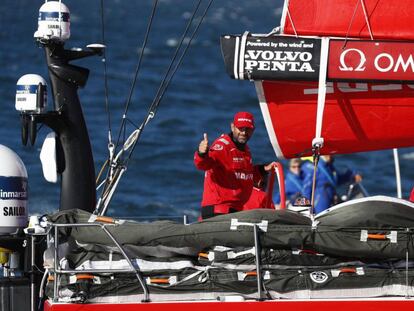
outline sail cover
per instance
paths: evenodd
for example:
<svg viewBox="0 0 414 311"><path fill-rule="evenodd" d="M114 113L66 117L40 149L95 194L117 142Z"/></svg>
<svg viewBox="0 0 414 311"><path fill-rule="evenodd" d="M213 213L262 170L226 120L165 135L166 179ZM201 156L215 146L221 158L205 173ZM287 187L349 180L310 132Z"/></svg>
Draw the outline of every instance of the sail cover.
<svg viewBox="0 0 414 311"><path fill-rule="evenodd" d="M345 202L317 215L313 222L307 217L288 210L252 210L214 217L204 221L187 225L164 221L149 223L115 220L110 224L105 220L80 210L65 210L51 216L47 219L56 224L65 224L58 231L59 252L55 254L52 244L44 254L44 267L54 270L56 258L62 270L72 269L76 272L59 276L59 294L62 299L75 301L81 299L91 302L111 302L142 298L142 289L134 273L127 271L131 264L138 268L149 288L151 301L165 301L213 299L219 296L240 295L255 299L257 290L257 279L256 262L260 259L263 284L271 298L319 298L397 296L412 295L414 280L414 239L414 204L405 200L382 196L378 196ZM253 224L259 228L260 258L256 257L256 246L253 240ZM120 250L102 229L103 220L107 229L124 249L124 253ZM54 279L50 278L46 287L47 296L53 297ZM97 222L95 226L84 226L93 222ZM86 275L90 270L94 270L92 274ZM128 254L128 262L123 254Z"/></svg>

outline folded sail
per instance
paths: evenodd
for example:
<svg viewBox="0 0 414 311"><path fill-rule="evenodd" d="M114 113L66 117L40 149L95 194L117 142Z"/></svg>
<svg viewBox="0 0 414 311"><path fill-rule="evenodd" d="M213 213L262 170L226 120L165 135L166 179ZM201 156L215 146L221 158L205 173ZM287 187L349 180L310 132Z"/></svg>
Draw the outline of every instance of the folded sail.
<svg viewBox="0 0 414 311"><path fill-rule="evenodd" d="M59 267L67 272L59 277L59 298L74 301L81 299L91 302L116 302L142 298L143 292L134 272L128 271L131 264L139 270L149 289L152 301L165 301L213 299L219 296L240 295L249 298L257 298L257 276L256 263L260 260L262 281L270 298L350 298L412 295L414 279L412 268L414 264L414 204L405 200L380 196L345 202L317 215L312 225L309 218L288 210L252 210L214 217L204 221L187 225L164 221L145 223L117 220L106 228L123 248L123 253L108 236L99 224L101 220L86 212L78 210L63 211L51 216L47 219L56 224L66 224L58 230L59 253L55 256L54 245L50 245L44 256L44 266L53 273L56 259ZM253 224L259 228L260 256L256 253ZM46 288L46 295L53 298L54 278L49 278ZM97 226L86 226L95 220ZM69 273L68 269L73 269L75 273Z"/></svg>

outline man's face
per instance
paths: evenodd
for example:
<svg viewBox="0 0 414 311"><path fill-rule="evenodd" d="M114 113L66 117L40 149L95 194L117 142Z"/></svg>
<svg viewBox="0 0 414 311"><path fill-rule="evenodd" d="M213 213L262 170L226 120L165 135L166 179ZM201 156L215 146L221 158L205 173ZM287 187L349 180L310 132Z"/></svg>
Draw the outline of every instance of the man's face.
<svg viewBox="0 0 414 311"><path fill-rule="evenodd" d="M290 167L289 165L290 170L293 174L298 175L300 174L300 164L298 163L292 162L294 163L290 163Z"/></svg>
<svg viewBox="0 0 414 311"><path fill-rule="evenodd" d="M233 136L234 140L241 144L244 144L248 142L254 131L254 128L245 127L241 128L237 128L232 122L231 125L231 129Z"/></svg>
<svg viewBox="0 0 414 311"><path fill-rule="evenodd" d="M329 163L333 163L334 159L332 155L324 155L322 156L325 162Z"/></svg>

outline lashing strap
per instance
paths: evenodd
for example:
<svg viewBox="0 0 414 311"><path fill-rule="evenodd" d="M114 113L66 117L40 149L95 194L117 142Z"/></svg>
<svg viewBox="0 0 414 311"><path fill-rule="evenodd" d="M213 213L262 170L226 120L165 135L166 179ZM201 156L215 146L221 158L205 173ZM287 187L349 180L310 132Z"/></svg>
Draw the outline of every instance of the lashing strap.
<svg viewBox="0 0 414 311"><path fill-rule="evenodd" d="M339 277L339 275L344 274L349 274L364 275L365 273L363 267L356 267L358 268L352 267L343 267L345 268L337 269L332 269L331 272L332 277Z"/></svg>
<svg viewBox="0 0 414 311"><path fill-rule="evenodd" d="M268 222L267 220L263 220L259 223L253 223L243 222L239 222L238 219L231 219L231 223L230 230L237 230L239 226L249 226L253 227L253 226L257 225L262 231L267 232Z"/></svg>
<svg viewBox="0 0 414 311"><path fill-rule="evenodd" d="M381 241L381 240L385 241L386 240L390 240L391 243L397 243L397 239L398 235L397 231L392 231L388 234L378 233L372 234L374 233L368 233L368 230L361 230L361 232L360 241L365 242L366 242L369 240L377 240Z"/></svg>

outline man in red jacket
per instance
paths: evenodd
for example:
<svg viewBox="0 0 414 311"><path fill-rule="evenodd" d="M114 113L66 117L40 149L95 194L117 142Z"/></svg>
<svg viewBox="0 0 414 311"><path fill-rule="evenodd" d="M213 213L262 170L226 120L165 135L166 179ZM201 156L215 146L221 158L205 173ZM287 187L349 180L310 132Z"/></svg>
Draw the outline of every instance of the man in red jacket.
<svg viewBox="0 0 414 311"><path fill-rule="evenodd" d="M253 167L251 154L247 143L254 131L254 119L252 114L248 112L237 112L231 125L231 133L227 134L223 134L213 142L209 148L207 133L204 134L204 139L200 142L199 147L194 156L194 163L197 168L205 171L204 189L202 203L201 218L204 219L217 215L240 211L249 198L253 188L254 167ZM271 170L273 163L261 168L263 170Z"/></svg>

